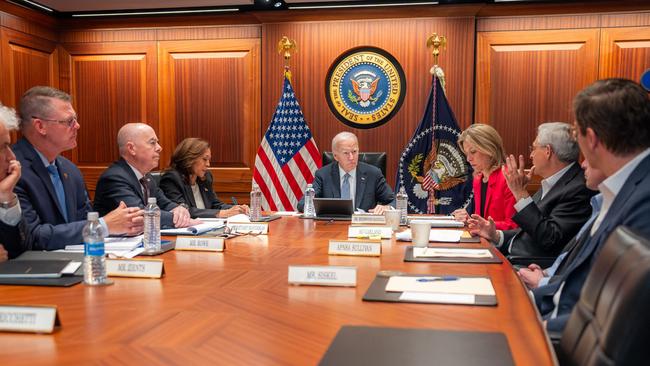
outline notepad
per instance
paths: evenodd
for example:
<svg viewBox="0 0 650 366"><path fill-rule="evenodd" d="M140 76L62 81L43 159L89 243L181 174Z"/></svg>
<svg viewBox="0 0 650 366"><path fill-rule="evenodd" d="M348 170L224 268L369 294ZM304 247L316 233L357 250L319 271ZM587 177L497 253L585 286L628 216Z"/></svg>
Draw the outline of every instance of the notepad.
<svg viewBox="0 0 650 366"><path fill-rule="evenodd" d="M456 248L452 249L448 248L427 248L413 247L413 254L414 258L424 257L425 258L439 257L456 258L493 258L492 254L489 249L474 249Z"/></svg>
<svg viewBox="0 0 650 366"><path fill-rule="evenodd" d="M459 230L441 230L431 229L429 236L429 242L459 242L463 231ZM411 230L409 229L402 232L396 233L396 240L403 241L412 241Z"/></svg>
<svg viewBox="0 0 650 366"><path fill-rule="evenodd" d="M205 222L201 224L196 225L185 228L181 228L167 229L161 230L161 235L198 235L203 234L210 231L221 228L225 226L225 224L223 220L216 222Z"/></svg>
<svg viewBox="0 0 650 366"><path fill-rule="evenodd" d="M442 219L416 219L419 221L425 221L430 223L432 228L460 228L464 227L464 223L459 221L454 220Z"/></svg>
<svg viewBox="0 0 650 366"><path fill-rule="evenodd" d="M426 276L394 276L390 277L385 290L387 292L419 292L445 294L483 295L494 296L495 291L489 278L477 277L461 277L456 280L450 281L440 281L420 282L416 281L421 278L430 278ZM437 276L429 276L432 278Z"/></svg>

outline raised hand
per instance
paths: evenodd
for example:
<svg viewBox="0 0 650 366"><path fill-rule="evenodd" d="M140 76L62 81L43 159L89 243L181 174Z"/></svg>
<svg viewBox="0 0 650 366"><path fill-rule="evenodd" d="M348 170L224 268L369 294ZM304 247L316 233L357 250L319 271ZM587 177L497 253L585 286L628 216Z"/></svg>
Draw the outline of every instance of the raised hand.
<svg viewBox="0 0 650 366"><path fill-rule="evenodd" d="M529 197L529 194L526 188L531 180L535 168L533 165L527 175L525 172L525 164L523 155L519 155L519 164L517 164L517 160L514 155L506 156L506 162L504 166L502 166L502 172L506 180L507 184L517 201L523 198Z"/></svg>

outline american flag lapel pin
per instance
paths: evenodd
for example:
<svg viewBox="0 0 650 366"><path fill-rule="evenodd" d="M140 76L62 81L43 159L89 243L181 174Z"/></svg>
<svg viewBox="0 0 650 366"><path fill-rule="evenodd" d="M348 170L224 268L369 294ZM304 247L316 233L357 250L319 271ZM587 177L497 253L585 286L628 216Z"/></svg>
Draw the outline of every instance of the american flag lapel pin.
<svg viewBox="0 0 650 366"><path fill-rule="evenodd" d="M64 172L63 175L65 179L68 179L68 174Z"/></svg>

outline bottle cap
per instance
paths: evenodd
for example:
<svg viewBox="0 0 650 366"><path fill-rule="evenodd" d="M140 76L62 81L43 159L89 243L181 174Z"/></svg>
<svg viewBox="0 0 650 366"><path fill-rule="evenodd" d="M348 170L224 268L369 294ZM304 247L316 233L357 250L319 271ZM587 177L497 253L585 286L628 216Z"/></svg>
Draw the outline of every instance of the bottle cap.
<svg viewBox="0 0 650 366"><path fill-rule="evenodd" d="M99 216L98 212L88 212L87 215L87 220L92 221L96 220L100 217Z"/></svg>
<svg viewBox="0 0 650 366"><path fill-rule="evenodd" d="M307 185L307 188L312 188L313 187L311 183Z"/></svg>
<svg viewBox="0 0 650 366"><path fill-rule="evenodd" d="M149 197L148 200L148 204L156 204L156 202L157 202L155 197Z"/></svg>

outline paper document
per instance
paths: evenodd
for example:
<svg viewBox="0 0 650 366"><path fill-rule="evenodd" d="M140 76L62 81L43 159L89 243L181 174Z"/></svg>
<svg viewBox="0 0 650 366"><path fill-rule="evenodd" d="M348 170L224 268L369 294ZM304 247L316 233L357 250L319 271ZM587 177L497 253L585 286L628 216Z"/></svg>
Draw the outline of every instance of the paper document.
<svg viewBox="0 0 650 366"><path fill-rule="evenodd" d="M81 267L82 263L82 262L75 261L71 261L62 271L61 273L63 274L70 275L74 275L75 272Z"/></svg>
<svg viewBox="0 0 650 366"><path fill-rule="evenodd" d="M413 292L403 292L398 299L401 301L411 301L418 302L437 303L460 304L476 304L475 295L461 294L437 293Z"/></svg>
<svg viewBox="0 0 650 366"><path fill-rule="evenodd" d="M459 242L463 231L459 230L439 230L433 229L430 231L429 240L431 242ZM412 241L411 230L409 229L402 232L396 233L396 240L403 241Z"/></svg>
<svg viewBox="0 0 650 366"><path fill-rule="evenodd" d="M301 214L300 212L294 211L278 211L273 213L275 214L273 215L284 216L300 216Z"/></svg>
<svg viewBox="0 0 650 366"><path fill-rule="evenodd" d="M410 220L454 220L456 219L452 216L434 215L422 215L418 216L407 216L409 221Z"/></svg>
<svg viewBox="0 0 650 366"><path fill-rule="evenodd" d="M426 221L430 223L432 228L460 228L464 227L464 223L459 221L443 219L418 219L418 221Z"/></svg>
<svg viewBox="0 0 650 366"><path fill-rule="evenodd" d="M225 224L222 220L218 222L205 222L201 224L196 225L185 228L181 228L167 229L161 230L161 235L198 235L220 228L225 226Z"/></svg>
<svg viewBox="0 0 650 366"><path fill-rule="evenodd" d="M413 247L413 258L424 257L438 257L461 258L492 258L493 256L489 249L474 249L456 248L452 249L448 248L427 248Z"/></svg>
<svg viewBox="0 0 650 366"><path fill-rule="evenodd" d="M109 237L105 238L104 245L105 252L122 251L130 251L136 248L141 245L143 239L143 235L132 237ZM74 245L66 245L64 250L68 252L84 252L84 244L78 244Z"/></svg>
<svg viewBox="0 0 650 366"><path fill-rule="evenodd" d="M251 222L249 216L245 214L238 214L233 216L232 216L227 219L227 223L234 223L232 222L239 223L247 223Z"/></svg>
<svg viewBox="0 0 650 366"><path fill-rule="evenodd" d="M495 295L495 291L489 278L471 278L461 277L455 280L443 281L437 281L419 282L418 279L434 279L438 276L391 276L386 286L386 292L419 292L449 294L482 295Z"/></svg>

